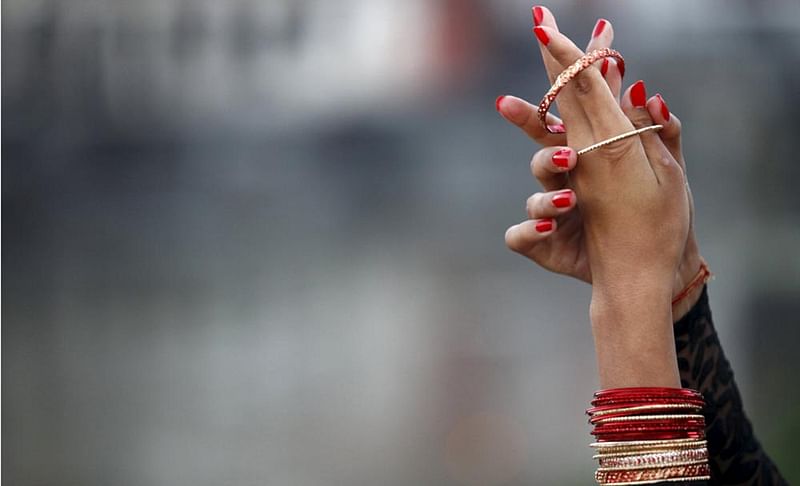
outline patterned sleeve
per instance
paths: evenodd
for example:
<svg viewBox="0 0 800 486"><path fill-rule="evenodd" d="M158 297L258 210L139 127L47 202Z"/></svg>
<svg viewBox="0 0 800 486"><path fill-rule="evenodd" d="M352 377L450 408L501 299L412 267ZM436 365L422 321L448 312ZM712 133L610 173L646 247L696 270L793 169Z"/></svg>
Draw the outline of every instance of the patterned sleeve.
<svg viewBox="0 0 800 486"><path fill-rule="evenodd" d="M702 295L695 306L674 327L679 370L683 387L699 390L706 399L705 421L712 476L711 484L737 485L741 484L776 485L788 484L783 478L754 435L752 426L743 409L742 401L730 365L725 356L713 325L711 312L708 301L707 288L704 288Z"/></svg>

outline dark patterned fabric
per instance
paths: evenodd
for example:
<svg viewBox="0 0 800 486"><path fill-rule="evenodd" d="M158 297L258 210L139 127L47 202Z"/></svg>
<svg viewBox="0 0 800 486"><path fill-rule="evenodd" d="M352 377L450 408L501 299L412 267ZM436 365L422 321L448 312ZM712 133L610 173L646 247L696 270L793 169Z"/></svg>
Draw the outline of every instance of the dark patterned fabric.
<svg viewBox="0 0 800 486"><path fill-rule="evenodd" d="M700 391L706 400L705 418L712 479L708 484L717 485L788 485L754 436L751 424L744 411L740 394L735 382L732 370L724 354L714 326L708 301L707 288L704 288L702 295L690 312L675 324L674 331L682 386Z"/></svg>

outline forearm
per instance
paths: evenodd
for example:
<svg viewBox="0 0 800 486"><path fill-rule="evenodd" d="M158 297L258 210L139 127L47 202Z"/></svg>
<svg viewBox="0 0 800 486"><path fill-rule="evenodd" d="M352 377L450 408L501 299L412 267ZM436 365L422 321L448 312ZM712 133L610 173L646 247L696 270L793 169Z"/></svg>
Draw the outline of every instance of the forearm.
<svg viewBox="0 0 800 486"><path fill-rule="evenodd" d="M672 332L672 316L670 300L671 290L669 285L651 284L648 279L642 278L627 284L616 282L613 286L595 285L590 310L601 388L613 388L646 386L679 388L680 384Z"/></svg>

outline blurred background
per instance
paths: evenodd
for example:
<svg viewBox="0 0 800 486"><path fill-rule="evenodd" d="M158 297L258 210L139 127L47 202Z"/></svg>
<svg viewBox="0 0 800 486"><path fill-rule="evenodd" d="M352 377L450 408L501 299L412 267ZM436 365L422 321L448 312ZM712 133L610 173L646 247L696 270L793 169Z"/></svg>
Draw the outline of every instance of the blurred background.
<svg viewBox="0 0 800 486"><path fill-rule="evenodd" d="M591 484L594 469L584 411L598 383L588 322L589 286L542 271L504 247L504 229L524 219L524 200L537 189L527 166L537 146L494 112L495 96L512 93L536 102L547 87L531 25L530 2L475 0L138 0L4 0L2 7L2 301L2 479L13 485L462 485ZM565 33L585 44L598 17L611 19L628 66L625 86L642 77L682 120L702 251L718 277L709 286L716 323L760 439L791 482L800 481L800 354L800 256L800 170L795 143L800 126L800 3L792 0L631 2L587 0L549 3Z"/></svg>

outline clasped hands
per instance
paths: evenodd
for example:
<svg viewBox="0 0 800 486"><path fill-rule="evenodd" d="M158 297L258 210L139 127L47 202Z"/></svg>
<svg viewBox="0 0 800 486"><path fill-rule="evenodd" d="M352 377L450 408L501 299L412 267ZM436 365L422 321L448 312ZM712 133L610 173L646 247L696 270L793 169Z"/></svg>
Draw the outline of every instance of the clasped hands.
<svg viewBox="0 0 800 486"><path fill-rule="evenodd" d="M621 298L644 288L658 288L670 297L677 294L696 274L700 265L699 253L691 224L692 200L685 177L685 162L681 148L681 124L660 95L647 97L645 83L638 80L620 95L624 70L614 59L604 59L580 74L562 91L556 101L563 120L549 113L547 123L561 133L551 134L540 125L535 106L519 98L507 96L498 99L497 107L501 115L543 146L532 158L531 171L545 189L527 199L527 220L508 229L505 240L510 249L529 258L546 269L592 283L595 297ZM550 82L585 53L559 31L553 14L546 8L536 6L534 10L534 30ZM619 141L577 158L576 152L580 149L625 132L653 124L665 126L660 132L649 132ZM612 24L602 18L596 25L585 52L611 46L614 35ZM672 319L679 319L697 299L697 294L672 310Z"/></svg>

